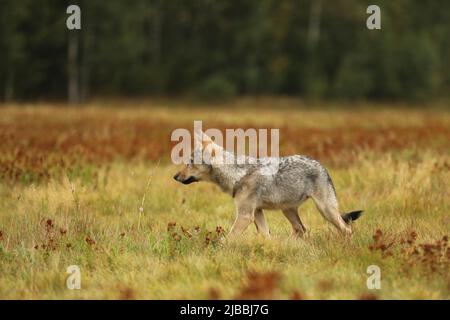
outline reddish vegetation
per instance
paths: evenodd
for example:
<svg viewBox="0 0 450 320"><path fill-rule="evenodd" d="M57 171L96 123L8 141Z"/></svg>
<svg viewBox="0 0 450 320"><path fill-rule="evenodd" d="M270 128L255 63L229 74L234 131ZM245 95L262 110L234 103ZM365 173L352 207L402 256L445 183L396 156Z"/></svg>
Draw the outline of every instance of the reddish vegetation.
<svg viewBox="0 0 450 320"><path fill-rule="evenodd" d="M167 231L170 236L170 239L174 240L175 242L179 242L185 238L189 240L196 241L199 239L207 246L210 244L217 244L224 235L225 233L224 229L220 226L217 226L214 232L205 230L202 234L199 226L195 226L195 227L191 229L181 226L177 232L176 227L176 222L169 222L167 227Z"/></svg>
<svg viewBox="0 0 450 320"><path fill-rule="evenodd" d="M290 299L293 300L305 300L305 296L299 291L298 290L294 290L292 294L291 295Z"/></svg>
<svg viewBox="0 0 450 320"><path fill-rule="evenodd" d="M47 253L63 249L71 249L73 244L68 241L71 240L76 240L68 236L68 230L63 227L58 227L52 218L41 219L40 225L42 226L42 233L37 238L37 242L34 246L34 249ZM85 244L95 250L99 249L96 246L96 241L91 238L90 236L86 236L84 240L87 243ZM2 234L0 230L0 241Z"/></svg>
<svg viewBox="0 0 450 320"><path fill-rule="evenodd" d="M41 249L45 252L55 251L64 245L65 239L63 239L67 232L66 228L57 228L53 220L49 218L43 219L41 223L45 232L40 244L36 244L33 248L37 250ZM65 248L70 248L72 244L68 243L65 243Z"/></svg>
<svg viewBox="0 0 450 320"><path fill-rule="evenodd" d="M212 300L216 300L220 299L220 293L218 289L214 288L210 288L208 292L208 299Z"/></svg>
<svg viewBox="0 0 450 320"><path fill-rule="evenodd" d="M370 251L380 251L382 255L382 257L386 257L394 255L393 254L392 249L395 242L393 238L388 236L384 236L382 231L379 229L377 229L374 234L373 237L374 243L369 246Z"/></svg>
<svg viewBox="0 0 450 320"><path fill-rule="evenodd" d="M249 299L261 300L266 299L272 299L275 291L278 286L281 279L281 275L277 272L267 272L263 273L253 272L248 272L246 284L242 287L240 291L235 297L236 300Z"/></svg>
<svg viewBox="0 0 450 320"><path fill-rule="evenodd" d="M405 236L392 236L385 235L382 231L378 229L373 236L374 243L369 246L370 251L381 252L382 258L387 258L394 255L398 255L402 259L403 271L407 273L414 268L419 268L426 275L430 275L437 272L449 276L448 270L450 269L450 252L449 239L447 235L443 236L442 238L430 243L417 243L417 232L411 231Z"/></svg>
<svg viewBox="0 0 450 320"><path fill-rule="evenodd" d="M86 243L90 246L92 246L96 244L96 241L94 240L89 236L88 235L85 239Z"/></svg>
<svg viewBox="0 0 450 320"><path fill-rule="evenodd" d="M328 291L332 290L334 285L332 281L330 280L322 280L318 282L317 287L322 291Z"/></svg>
<svg viewBox="0 0 450 320"><path fill-rule="evenodd" d="M264 272L248 271L242 285L237 293L235 294L234 299L239 300L254 300L273 299L280 286L282 276L281 273L274 271ZM208 299L216 300L221 298L220 291L216 288L210 288L208 292ZM298 290L294 290L289 297L292 300L304 300L305 296Z"/></svg>
<svg viewBox="0 0 450 320"><path fill-rule="evenodd" d="M450 145L450 128L435 124L425 127L399 128L401 127L378 128L344 127L328 129L292 129L286 128L285 136L287 141L286 146L286 154L298 152L304 153L320 159L332 159L337 164L342 164L346 161L351 160L360 150L371 150L381 152L393 150L399 150L415 146L422 147L427 146L441 139L444 144L434 146L440 150L446 150ZM309 137L300 142L298 137Z"/></svg>
<svg viewBox="0 0 450 320"><path fill-rule="evenodd" d="M133 289L129 287L124 287L119 289L119 300L131 300L135 299L135 293Z"/></svg>
<svg viewBox="0 0 450 320"><path fill-rule="evenodd" d="M116 119L112 117L104 117L81 112L79 116L74 119L55 117L45 114L23 115L14 121L0 121L0 179L11 181L34 181L47 178L64 170L69 170L85 164L102 165L118 159L169 160L171 147L176 143L170 142L170 135L173 129L180 127L192 128L192 123L165 123L156 119ZM347 165L360 150L368 149L382 152L415 146L447 150L450 146L450 128L442 123L426 120L430 123L417 127L390 127L368 128L356 126L337 127L325 129L284 126L280 128L281 154L290 154L301 153L337 165ZM207 126L221 129L237 127L231 124L207 122ZM261 127L248 123L244 128Z"/></svg>
<svg viewBox="0 0 450 320"><path fill-rule="evenodd" d="M378 298L375 294L371 293L365 293L367 294L362 294L359 298L359 300L378 300Z"/></svg>

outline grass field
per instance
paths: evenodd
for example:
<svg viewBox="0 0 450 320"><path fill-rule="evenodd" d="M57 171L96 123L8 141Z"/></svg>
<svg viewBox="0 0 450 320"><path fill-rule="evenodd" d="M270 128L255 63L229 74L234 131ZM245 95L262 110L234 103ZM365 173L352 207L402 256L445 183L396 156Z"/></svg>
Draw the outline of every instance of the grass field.
<svg viewBox="0 0 450 320"><path fill-rule="evenodd" d="M343 109L339 106L308 106L292 100L244 99L210 108L182 102L144 101L97 102L79 108L48 104L0 106L0 298L43 299L99 298L159 299L272 298L279 299L450 299L450 247L447 236L450 232L450 113L444 109L414 109L367 105L357 110ZM341 209L345 211L364 209L365 213L354 225L355 234L352 239L344 239L319 214L309 201L301 207L300 214L308 229L305 239L290 239L290 225L279 211L267 212L266 217L273 236L269 240L257 235L253 225L238 242L220 241L220 236L228 231L234 219L234 205L232 199L210 184L181 185L171 178L178 169L170 163L170 132L177 127L192 129L194 119L203 121L204 127L233 128L280 128L281 155L297 153L310 155L328 167L336 187ZM81 290L66 289L67 268L75 264L81 269ZM366 285L369 265L378 265L381 271L381 290L369 290Z"/></svg>

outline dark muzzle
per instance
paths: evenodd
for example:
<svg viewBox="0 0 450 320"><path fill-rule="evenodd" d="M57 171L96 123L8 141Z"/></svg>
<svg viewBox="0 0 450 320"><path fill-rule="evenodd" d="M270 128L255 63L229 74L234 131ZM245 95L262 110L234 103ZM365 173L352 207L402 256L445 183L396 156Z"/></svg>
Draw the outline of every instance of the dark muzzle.
<svg viewBox="0 0 450 320"><path fill-rule="evenodd" d="M191 176L186 179L182 180L181 178L180 180L180 175L178 172L173 178L177 181L187 185L188 184L199 181L195 178L196 177Z"/></svg>

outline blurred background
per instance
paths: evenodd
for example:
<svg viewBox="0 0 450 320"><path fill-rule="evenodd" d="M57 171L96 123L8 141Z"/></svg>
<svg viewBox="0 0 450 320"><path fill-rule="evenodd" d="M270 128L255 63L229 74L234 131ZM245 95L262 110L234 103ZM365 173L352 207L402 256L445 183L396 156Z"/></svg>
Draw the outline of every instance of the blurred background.
<svg viewBox="0 0 450 320"><path fill-rule="evenodd" d="M0 298L27 299L141 299L262 299L450 299L449 265L450 203L450 0L108 0L0 0ZM365 209L364 217L356 223L352 244L339 242L310 201L300 211L310 232L303 242L288 238L292 228L282 214L266 214L274 238L263 242L251 227L244 242L223 246L217 239L233 225L234 203L215 186L200 183L185 188L171 178L178 170L171 161L173 129L193 129L193 120L203 120L202 129L280 129L280 155L304 154L321 162L331 174L343 211ZM379 264L383 275L383 290L367 291L367 264ZM66 290L67 266L75 264L82 270L82 290ZM381 7L381 30L369 30L366 26L368 5ZM81 7L81 30L67 30L68 5Z"/></svg>
<svg viewBox="0 0 450 320"><path fill-rule="evenodd" d="M188 97L203 100L227 100L235 97L252 95L289 96L323 100L345 100L419 102L445 101L450 96L450 2L446 0L421 1L417 0L376 1L344 0L166 0L101 1L95 0L76 1L44 0L0 0L0 100L5 101L55 100L81 103L98 96L142 97L153 96ZM75 3L81 7L81 30L66 29L67 7ZM367 8L371 3L381 7L381 30L366 29Z"/></svg>

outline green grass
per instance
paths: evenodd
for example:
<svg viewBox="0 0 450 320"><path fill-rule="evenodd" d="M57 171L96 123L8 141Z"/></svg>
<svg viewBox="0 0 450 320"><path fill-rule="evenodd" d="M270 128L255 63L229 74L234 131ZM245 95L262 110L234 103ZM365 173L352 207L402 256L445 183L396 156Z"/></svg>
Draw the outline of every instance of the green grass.
<svg viewBox="0 0 450 320"><path fill-rule="evenodd" d="M428 146L400 148L385 151L360 149L349 165L327 165L335 184L342 211L365 209L364 215L354 223L354 236L350 239L344 238L322 218L310 201L300 207L300 215L309 230L303 239L292 239L290 225L280 211L268 211L266 215L272 236L266 239L257 234L254 226L250 227L241 238L231 241L219 241L215 232L217 225L228 231L234 219L234 206L232 198L220 192L219 188L210 184L200 183L187 186L175 182L172 177L178 168L163 161L159 164L141 159L117 159L107 164L94 165L81 163L66 170L56 170L50 178L39 181L24 178L17 181L5 180L0 182L0 299L70 299L74 298L115 299L121 298L150 299L209 299L214 291L221 298L233 298L241 295L245 287L258 288L264 298L287 299L300 295L307 299L357 299L364 296L382 299L450 299L450 249L438 257L427 255L419 245L419 255L412 255L401 251L410 248L400 242L415 230L418 244L432 244L450 234L450 188L449 155L440 146L435 148L432 136ZM356 115L351 112L334 110L331 119L325 111L309 111L292 112L292 119L298 119L300 127L314 126L315 122L326 128L326 120L333 127L360 120L363 127L380 127L387 123L407 127L421 126L424 118L417 111L365 111ZM156 119L169 119L169 111L164 109L149 112L139 109L127 111L94 109L83 110L84 114L112 114L119 117L144 117L153 114ZM77 264L81 270L81 290L66 289L66 268ZM381 268L381 290L369 290L366 285L368 266L374 264ZM263 275L269 272L277 272L281 279L272 286L261 280L249 280L248 271ZM222 121L244 121L250 110L241 111L219 111ZM393 247L383 250L370 250L376 229L383 231L382 244L395 240ZM273 122L290 125L290 111L273 112ZM178 110L183 123L198 117L200 110ZM447 112L435 112L431 121L448 121ZM272 120L266 109L261 115L262 123ZM182 232L181 226L190 230L191 239ZM207 245L205 239L210 230L212 239ZM168 232L168 224L173 222L177 225ZM207 112L208 120L217 116ZM13 108L16 119L21 114ZM25 113L38 111L25 109Z"/></svg>
<svg viewBox="0 0 450 320"><path fill-rule="evenodd" d="M403 257L398 251L392 257L382 258L380 254L369 250L374 230L381 228L386 234L399 235L416 229L419 242L431 242L449 233L448 172L438 175L430 174L437 155L424 154L414 168L403 162L394 163L391 157L385 156L374 162L361 158L351 169L331 170L344 209L365 209L365 214L355 225L355 236L350 240L342 238L318 213L310 202L301 207L301 215L310 230L305 238L296 240L289 237L290 226L279 211L266 214L273 238L265 239L258 236L252 226L240 240L231 242L215 242L209 245L204 244L206 230L214 231L218 224L228 230L233 220L234 210L232 199L220 192L217 187L205 184L183 186L170 179L176 168L167 165L114 163L109 171L106 183L88 183L81 180L57 179L37 185L2 186L0 190L3 239L0 246L0 293L3 298L119 298L132 291L132 298L170 299L175 298L207 298L210 288L218 289L222 298L233 298L245 284L246 273L250 270L259 272L276 271L282 273L281 281L274 293L274 298L289 298L295 290L307 298L356 298L368 292L366 268L373 263L379 265L382 273L382 289L372 292L380 298L449 298L448 268L444 274L427 274L419 263L408 272L403 271ZM65 288L66 268L74 263L81 268L82 290L69 290ZM200 233L192 238L185 237L177 228L181 225L189 229L200 225ZM176 230L183 237L180 241L175 241L167 230L168 222L177 222ZM34 246L47 243L49 238L53 238L57 249L48 251ZM46 219L52 219L54 225L48 236ZM87 235L96 241L95 245L86 244ZM138 211L146 192L143 212ZM153 175L147 193L146 186L152 171ZM60 235L58 227L66 229L66 235ZM105 171L100 170L98 179L102 181Z"/></svg>

